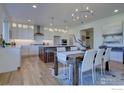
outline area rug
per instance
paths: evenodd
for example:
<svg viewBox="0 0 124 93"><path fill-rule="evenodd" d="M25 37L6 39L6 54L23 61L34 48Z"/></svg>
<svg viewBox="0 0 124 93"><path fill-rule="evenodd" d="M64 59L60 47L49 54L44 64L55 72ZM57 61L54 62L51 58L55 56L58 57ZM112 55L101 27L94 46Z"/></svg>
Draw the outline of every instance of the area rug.
<svg viewBox="0 0 124 93"><path fill-rule="evenodd" d="M96 72L95 84L92 83L92 79L91 70L84 73L83 74L83 85L120 85L124 85L124 73L123 73L120 71L116 69L117 70L112 69L108 72L105 72L105 73L101 75L101 72L98 67L95 72ZM68 67L64 68L62 67L58 69L60 70L59 71L58 76L54 76L54 69L50 68L49 69L51 73L53 76L54 77L57 79L60 85L72 85L72 78L73 78L71 74L71 79L69 79L69 75L68 72L69 68ZM82 85L80 82L80 74L79 77L79 85Z"/></svg>

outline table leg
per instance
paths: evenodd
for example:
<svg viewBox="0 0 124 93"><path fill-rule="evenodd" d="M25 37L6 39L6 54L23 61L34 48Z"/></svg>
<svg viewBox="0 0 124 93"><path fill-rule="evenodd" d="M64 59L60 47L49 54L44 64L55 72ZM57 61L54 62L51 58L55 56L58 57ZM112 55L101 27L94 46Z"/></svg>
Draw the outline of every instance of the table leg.
<svg viewBox="0 0 124 93"><path fill-rule="evenodd" d="M106 71L109 71L109 62L106 62L105 65L106 65L105 68Z"/></svg>
<svg viewBox="0 0 124 93"><path fill-rule="evenodd" d="M123 60L122 58L123 61L123 65L124 63L124 48L122 48L123 52Z"/></svg>
<svg viewBox="0 0 124 93"><path fill-rule="evenodd" d="M74 62L73 71L73 85L78 85L78 83L79 79L78 81L79 76L78 65L79 67L78 63L78 59L77 58L75 64Z"/></svg>
<svg viewBox="0 0 124 93"><path fill-rule="evenodd" d="M58 62L56 54L55 54L54 67L54 75L57 76L58 74Z"/></svg>

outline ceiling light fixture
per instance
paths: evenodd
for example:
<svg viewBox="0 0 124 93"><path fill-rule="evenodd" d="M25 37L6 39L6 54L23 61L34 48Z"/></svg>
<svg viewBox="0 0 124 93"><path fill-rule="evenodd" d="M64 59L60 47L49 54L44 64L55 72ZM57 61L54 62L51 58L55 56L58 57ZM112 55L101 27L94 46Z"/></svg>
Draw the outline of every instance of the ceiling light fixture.
<svg viewBox="0 0 124 93"><path fill-rule="evenodd" d="M90 19L92 15L93 16L94 11L88 6L84 7L79 8L81 9L75 9L75 10L72 14L72 19L73 21L77 21L84 22L84 20L87 21L84 19L88 19L90 16Z"/></svg>
<svg viewBox="0 0 124 93"><path fill-rule="evenodd" d="M71 15L74 16L74 14Z"/></svg>
<svg viewBox="0 0 124 93"><path fill-rule="evenodd" d="M89 16L85 15L84 17L87 18Z"/></svg>
<svg viewBox="0 0 124 93"><path fill-rule="evenodd" d="M26 21L31 22L31 20L29 19Z"/></svg>
<svg viewBox="0 0 124 93"><path fill-rule="evenodd" d="M116 13L120 10L117 9L115 9L114 12Z"/></svg>
<svg viewBox="0 0 124 93"><path fill-rule="evenodd" d="M35 5L31 6L34 8L37 8L37 6Z"/></svg>
<svg viewBox="0 0 124 93"><path fill-rule="evenodd" d="M89 7L87 5L86 10L89 10Z"/></svg>
<svg viewBox="0 0 124 93"><path fill-rule="evenodd" d="M75 9L76 13L78 10L79 9Z"/></svg>

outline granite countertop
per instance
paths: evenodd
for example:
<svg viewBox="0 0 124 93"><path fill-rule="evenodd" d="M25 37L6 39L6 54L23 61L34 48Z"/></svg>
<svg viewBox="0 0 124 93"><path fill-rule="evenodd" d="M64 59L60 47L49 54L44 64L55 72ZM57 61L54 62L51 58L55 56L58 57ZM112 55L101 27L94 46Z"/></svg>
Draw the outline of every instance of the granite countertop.
<svg viewBox="0 0 124 93"><path fill-rule="evenodd" d="M56 46L52 45L50 45L46 46L48 45L44 45L41 47L45 47L48 48L46 47L50 48L49 47L53 48L60 47L73 47L75 46L69 45L54 45Z"/></svg>

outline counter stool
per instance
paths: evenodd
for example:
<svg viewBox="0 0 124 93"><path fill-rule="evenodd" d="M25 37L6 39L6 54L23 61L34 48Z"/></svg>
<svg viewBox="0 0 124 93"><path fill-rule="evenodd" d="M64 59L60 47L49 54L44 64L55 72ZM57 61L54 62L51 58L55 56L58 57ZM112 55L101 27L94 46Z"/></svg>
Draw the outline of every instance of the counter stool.
<svg viewBox="0 0 124 93"><path fill-rule="evenodd" d="M44 52L46 52L46 61L49 62L49 58L51 55L49 54L54 53L54 50L50 49L48 49Z"/></svg>

